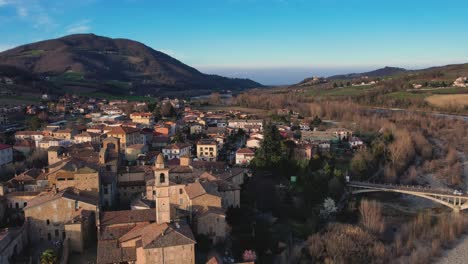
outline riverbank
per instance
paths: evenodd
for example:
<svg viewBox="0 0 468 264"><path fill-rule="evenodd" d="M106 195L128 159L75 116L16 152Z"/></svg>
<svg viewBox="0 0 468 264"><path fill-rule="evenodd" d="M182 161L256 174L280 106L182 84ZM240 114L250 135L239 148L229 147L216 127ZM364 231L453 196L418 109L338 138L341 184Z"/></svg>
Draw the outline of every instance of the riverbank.
<svg viewBox="0 0 468 264"><path fill-rule="evenodd" d="M439 258L434 262L437 264L463 264L467 263L468 257L468 235L464 235L460 240L455 246L455 247L451 249L444 252L440 258Z"/></svg>

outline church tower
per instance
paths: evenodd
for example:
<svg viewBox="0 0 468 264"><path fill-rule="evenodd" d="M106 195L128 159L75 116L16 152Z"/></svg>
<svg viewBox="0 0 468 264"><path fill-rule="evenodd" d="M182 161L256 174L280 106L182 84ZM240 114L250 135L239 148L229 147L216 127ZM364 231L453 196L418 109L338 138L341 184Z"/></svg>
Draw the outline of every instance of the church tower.
<svg viewBox="0 0 468 264"><path fill-rule="evenodd" d="M165 223L170 223L170 208L169 185L169 169L165 167L163 154L159 154L156 160L155 167L154 166L155 188L156 194L155 198L156 208L156 221L158 224Z"/></svg>

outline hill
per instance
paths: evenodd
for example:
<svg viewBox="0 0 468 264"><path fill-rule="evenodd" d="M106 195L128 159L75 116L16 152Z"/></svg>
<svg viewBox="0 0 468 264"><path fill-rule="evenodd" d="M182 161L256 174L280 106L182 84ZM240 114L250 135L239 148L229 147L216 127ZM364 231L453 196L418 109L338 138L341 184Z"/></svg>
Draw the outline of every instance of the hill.
<svg viewBox="0 0 468 264"><path fill-rule="evenodd" d="M368 72L360 73L353 73L342 75L337 75L328 77L327 79L337 80L341 80L354 79L365 77L365 76L370 77L385 77L399 74L407 72L407 70L402 68L394 67L388 67L388 66L383 68Z"/></svg>
<svg viewBox="0 0 468 264"><path fill-rule="evenodd" d="M161 52L155 50L141 43L127 39L115 39L89 34L75 34L56 39L46 40L17 47L0 53L0 65L9 65L50 82L66 91L85 93L138 94L144 94L188 92L198 94L218 89L229 90L240 90L261 86L260 84L248 79L235 79L205 74Z"/></svg>
<svg viewBox="0 0 468 264"><path fill-rule="evenodd" d="M301 93L301 98L313 98L319 100L323 99L330 100L350 100L364 105L394 108L412 108L427 109L455 113L468 113L468 79L468 64L455 64L453 65L440 66L417 70L407 70L399 68L385 68L366 73L341 75L326 78L308 79L287 88L287 91Z"/></svg>

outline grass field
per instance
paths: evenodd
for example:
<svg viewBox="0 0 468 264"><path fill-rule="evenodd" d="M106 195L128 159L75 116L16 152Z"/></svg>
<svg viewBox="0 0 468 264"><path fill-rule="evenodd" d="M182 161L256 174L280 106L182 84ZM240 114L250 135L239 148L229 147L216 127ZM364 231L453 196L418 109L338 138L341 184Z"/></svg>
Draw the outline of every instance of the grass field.
<svg viewBox="0 0 468 264"><path fill-rule="evenodd" d="M454 106L459 107L468 106L468 94L442 94L440 95L433 95L426 98L425 100L431 104L440 107L452 107Z"/></svg>
<svg viewBox="0 0 468 264"><path fill-rule="evenodd" d="M364 85L362 86L354 86L337 88L329 89L325 89L315 88L308 91L307 90L308 95L315 96L329 96L333 97L346 96L352 96L364 94L375 87L376 86Z"/></svg>

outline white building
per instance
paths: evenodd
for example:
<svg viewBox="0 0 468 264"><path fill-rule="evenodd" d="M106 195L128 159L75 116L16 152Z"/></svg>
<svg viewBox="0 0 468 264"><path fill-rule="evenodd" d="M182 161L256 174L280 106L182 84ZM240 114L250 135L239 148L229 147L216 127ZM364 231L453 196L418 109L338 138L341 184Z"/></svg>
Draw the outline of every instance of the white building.
<svg viewBox="0 0 468 264"><path fill-rule="evenodd" d="M191 145L187 144L180 143L176 143L167 146L162 149L162 152L165 158L165 159L170 160L176 158L178 158L186 156L190 156L191 152Z"/></svg>
<svg viewBox="0 0 468 264"><path fill-rule="evenodd" d="M80 134L74 136L75 142L76 143L81 143L90 142L93 144L99 144L101 140L101 138L100 134L88 132L84 132Z"/></svg>
<svg viewBox="0 0 468 264"><path fill-rule="evenodd" d="M9 145L4 144L0 144L0 166L10 163L13 161L13 147Z"/></svg>
<svg viewBox="0 0 468 264"><path fill-rule="evenodd" d="M364 144L364 143L360 138L356 137L352 137L349 141L350 146L353 148L358 148L365 145Z"/></svg>
<svg viewBox="0 0 468 264"><path fill-rule="evenodd" d="M236 151L236 164L242 165L246 165L250 163L250 161L254 158L255 152L248 148L242 148Z"/></svg>

